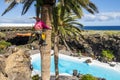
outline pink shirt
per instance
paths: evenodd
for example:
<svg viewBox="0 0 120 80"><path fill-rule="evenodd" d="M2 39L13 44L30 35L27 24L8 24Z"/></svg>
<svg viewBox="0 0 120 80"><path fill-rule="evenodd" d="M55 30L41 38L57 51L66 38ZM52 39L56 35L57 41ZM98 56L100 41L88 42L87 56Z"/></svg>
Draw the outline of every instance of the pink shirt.
<svg viewBox="0 0 120 80"><path fill-rule="evenodd" d="M46 25L43 21L39 20L41 21L37 21L35 24L34 29L36 30L49 29L50 29L50 27Z"/></svg>

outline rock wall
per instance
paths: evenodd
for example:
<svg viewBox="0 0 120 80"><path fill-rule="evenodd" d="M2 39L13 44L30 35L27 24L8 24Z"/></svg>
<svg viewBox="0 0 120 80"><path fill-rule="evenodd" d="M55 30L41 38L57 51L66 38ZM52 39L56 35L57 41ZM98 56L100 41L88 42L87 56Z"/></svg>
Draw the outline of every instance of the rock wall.
<svg viewBox="0 0 120 80"><path fill-rule="evenodd" d="M73 46L76 46L76 49L81 51L82 53L86 53L90 55L94 54L95 55L100 55L103 49L104 50L109 50L113 51L114 54L118 62L119 60L120 62L120 32L116 33L111 33L113 34L108 33L110 34L103 32L99 32L92 34L89 32L90 33L84 32L86 33L81 35L83 36L79 38L79 42L73 41L71 41L71 44L73 44Z"/></svg>
<svg viewBox="0 0 120 80"><path fill-rule="evenodd" d="M31 72L30 65L31 67L30 57L26 52L25 50L21 49L15 49L17 50L6 58L2 60L4 60L4 63L1 59L0 62L1 65L2 63L2 66L0 66L0 80L31 80Z"/></svg>
<svg viewBox="0 0 120 80"><path fill-rule="evenodd" d="M120 61L120 31L85 31L81 32L82 35L80 36L79 41L75 41L75 40L68 37L67 40L69 46L70 44L70 48L74 51L72 52L76 52L80 51L84 54L86 55L87 54L89 56L94 54L95 55L100 55L103 49L104 50L109 50L113 51L113 52L116 57L117 61ZM23 45L21 44L26 45L28 43L28 39L30 38L26 37L14 37L12 38L8 38L8 40L6 41L8 41L15 45ZM39 43L34 42L35 44L32 43L31 45L34 47L36 48L34 49L38 49L38 45L37 44ZM66 47L62 45L64 43L61 43L60 48L60 49L64 49L62 48L66 49ZM12 35L15 36L15 34Z"/></svg>
<svg viewBox="0 0 120 80"><path fill-rule="evenodd" d="M0 56L0 80L7 80L7 76L6 76L4 68L5 68L5 57L4 56Z"/></svg>

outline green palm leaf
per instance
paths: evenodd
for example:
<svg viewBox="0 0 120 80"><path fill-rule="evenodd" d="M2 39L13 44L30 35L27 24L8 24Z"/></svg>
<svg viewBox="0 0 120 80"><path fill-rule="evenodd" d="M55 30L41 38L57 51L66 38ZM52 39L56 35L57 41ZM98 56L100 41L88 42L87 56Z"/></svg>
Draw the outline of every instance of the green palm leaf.
<svg viewBox="0 0 120 80"><path fill-rule="evenodd" d="M2 16L8 12L15 7L18 3L17 4L14 0L8 7L2 14Z"/></svg>
<svg viewBox="0 0 120 80"><path fill-rule="evenodd" d="M29 0L25 2L23 7L22 14L23 15L27 12L34 0Z"/></svg>
<svg viewBox="0 0 120 80"><path fill-rule="evenodd" d="M90 1L89 6L90 8L98 13L99 12L96 6L91 2Z"/></svg>

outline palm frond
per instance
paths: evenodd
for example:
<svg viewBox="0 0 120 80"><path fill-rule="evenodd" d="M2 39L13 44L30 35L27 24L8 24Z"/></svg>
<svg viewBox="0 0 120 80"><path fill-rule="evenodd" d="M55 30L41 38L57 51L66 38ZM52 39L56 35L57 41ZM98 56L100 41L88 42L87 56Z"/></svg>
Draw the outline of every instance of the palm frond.
<svg viewBox="0 0 120 80"><path fill-rule="evenodd" d="M40 7L39 0L36 0L36 16L39 17L40 11Z"/></svg>
<svg viewBox="0 0 120 80"><path fill-rule="evenodd" d="M98 13L99 12L97 7L91 2L89 3L89 7L93 10Z"/></svg>
<svg viewBox="0 0 120 80"><path fill-rule="evenodd" d="M71 24L73 24L82 28L84 26L82 24L76 21L75 22L71 22Z"/></svg>
<svg viewBox="0 0 120 80"><path fill-rule="evenodd" d="M82 14L82 10L80 6L76 1L77 0L69 0L71 1L67 0L64 0L65 5L66 3L65 8L67 12L73 12L79 17L80 17L84 14Z"/></svg>
<svg viewBox="0 0 120 80"><path fill-rule="evenodd" d="M76 0L76 1L80 6L85 7L89 4L89 0Z"/></svg>
<svg viewBox="0 0 120 80"><path fill-rule="evenodd" d="M25 2L23 7L22 14L23 15L27 12L31 5L34 1L35 0L29 0Z"/></svg>
<svg viewBox="0 0 120 80"><path fill-rule="evenodd" d="M66 32L64 28L60 26L59 27L59 32L65 39L66 37Z"/></svg>
<svg viewBox="0 0 120 80"><path fill-rule="evenodd" d="M94 14L96 11L98 14L98 9L97 8L93 3L88 0L79 0L80 5L88 11L89 13Z"/></svg>
<svg viewBox="0 0 120 80"><path fill-rule="evenodd" d="M15 7L18 3L17 4L14 0L8 7L2 14L2 16L8 12Z"/></svg>

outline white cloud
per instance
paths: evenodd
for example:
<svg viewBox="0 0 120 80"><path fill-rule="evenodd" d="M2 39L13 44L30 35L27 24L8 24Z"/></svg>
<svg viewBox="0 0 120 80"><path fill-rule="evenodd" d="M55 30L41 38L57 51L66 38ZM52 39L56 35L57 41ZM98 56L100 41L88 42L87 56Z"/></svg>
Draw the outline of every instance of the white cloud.
<svg viewBox="0 0 120 80"><path fill-rule="evenodd" d="M111 20L109 19L111 18L105 15L102 15L98 17L98 20L103 21Z"/></svg>
<svg viewBox="0 0 120 80"><path fill-rule="evenodd" d="M95 17L97 16L93 15L86 14L85 16L84 14L83 20L88 21L93 21L97 18Z"/></svg>
<svg viewBox="0 0 120 80"><path fill-rule="evenodd" d="M89 14L85 14L83 18L83 21L109 21L119 19L120 21L120 12L106 12L104 13L100 13L95 15Z"/></svg>
<svg viewBox="0 0 120 80"><path fill-rule="evenodd" d="M85 14L82 19L82 21L88 22L99 21L103 22L104 21L109 21L116 20L120 20L120 12L103 12L105 13L94 14L96 15L89 14ZM21 16L23 17L12 18L0 17L0 23L34 23L35 21L36 20L30 19L32 17L25 17Z"/></svg>
<svg viewBox="0 0 120 80"><path fill-rule="evenodd" d="M0 22L1 23L34 23L36 21L34 19L30 19L30 16L29 18L27 17L23 17L13 18L9 18L1 17Z"/></svg>

